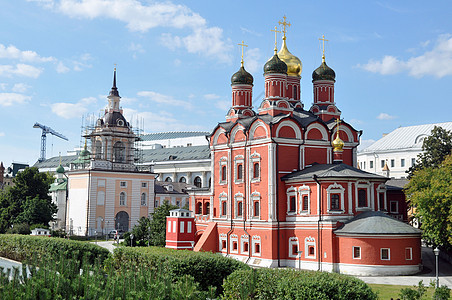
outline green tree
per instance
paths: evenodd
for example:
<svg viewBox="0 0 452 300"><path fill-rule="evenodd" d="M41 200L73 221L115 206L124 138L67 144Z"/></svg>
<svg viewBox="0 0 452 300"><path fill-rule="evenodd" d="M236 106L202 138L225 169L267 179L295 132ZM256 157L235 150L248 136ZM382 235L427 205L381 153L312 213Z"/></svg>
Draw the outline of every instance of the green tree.
<svg viewBox="0 0 452 300"><path fill-rule="evenodd" d="M429 244L440 245L450 249L452 244L452 155L448 155L445 159L438 167L427 167L419 170L414 173L405 189L405 193L409 202L415 209L414 216L419 220L422 231L423 237Z"/></svg>
<svg viewBox="0 0 452 300"><path fill-rule="evenodd" d="M50 185L53 181L53 177L47 173L40 173L36 167L31 167L19 172L13 180L13 186L3 191L0 195L0 232L4 233L12 224L19 223L25 223L29 225L37 223L46 224L53 219L53 215L57 210L56 205L53 204L49 195L49 189Z"/></svg>
<svg viewBox="0 0 452 300"><path fill-rule="evenodd" d="M130 242L133 242L133 246L147 246L150 238L151 233L150 230L151 225L151 221L149 218L145 217L141 217L138 221L137 225L133 227L132 231L124 234L124 244L128 246L132 245L132 243ZM130 235L133 234L133 241L132 241L131 240Z"/></svg>
<svg viewBox="0 0 452 300"><path fill-rule="evenodd" d="M170 205L168 201L164 201L163 205L157 208L152 215L152 219L150 225L150 237L151 245L156 246L165 246L166 230L166 216L170 215L169 210L180 208L178 206Z"/></svg>
<svg viewBox="0 0 452 300"><path fill-rule="evenodd" d="M430 136L424 139L422 148L423 152L419 154L415 165L411 167L408 171L408 178L411 178L416 171L429 167L438 167L442 163L444 159L447 155L451 154L452 148L452 132L444 129L441 127L435 126L431 132Z"/></svg>

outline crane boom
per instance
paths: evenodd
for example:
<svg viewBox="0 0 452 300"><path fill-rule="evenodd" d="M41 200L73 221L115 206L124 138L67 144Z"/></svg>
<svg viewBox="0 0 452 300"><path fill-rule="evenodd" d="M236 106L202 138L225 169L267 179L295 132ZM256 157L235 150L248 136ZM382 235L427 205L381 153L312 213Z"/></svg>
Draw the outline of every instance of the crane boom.
<svg viewBox="0 0 452 300"><path fill-rule="evenodd" d="M67 141L69 140L63 135L57 132L51 128L49 127L36 122L33 126L33 128L39 128L42 130L41 141L41 147L40 158L37 160L40 162L44 161L46 158L46 135L49 133Z"/></svg>

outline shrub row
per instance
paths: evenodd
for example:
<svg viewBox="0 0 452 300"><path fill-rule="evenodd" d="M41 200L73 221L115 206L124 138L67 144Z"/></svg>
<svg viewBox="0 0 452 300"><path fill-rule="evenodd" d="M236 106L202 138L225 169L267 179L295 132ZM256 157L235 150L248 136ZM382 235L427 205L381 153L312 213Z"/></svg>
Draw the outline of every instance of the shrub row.
<svg viewBox="0 0 452 300"><path fill-rule="evenodd" d="M210 286L216 287L218 293L221 293L223 281L230 274L237 270L244 269L251 269L247 265L239 261L208 252L194 252L186 250L175 250L158 247L138 248L121 247L114 250L112 263L115 268L119 268L123 266L135 267L139 266L154 269L164 269L171 277L177 279L189 274L198 283L201 290L207 291Z"/></svg>
<svg viewBox="0 0 452 300"><path fill-rule="evenodd" d="M305 271L301 271L290 269L255 269L251 270L238 270L231 274L225 281L223 287L224 290L223 299L326 299L377 299L377 295L373 292L369 286L362 281L353 277L332 273Z"/></svg>
<svg viewBox="0 0 452 300"><path fill-rule="evenodd" d="M70 258L81 262L84 257L88 262L93 263L97 258L101 261L105 260L109 255L109 251L94 244L84 242L67 240L59 238L18 235L2 234L0 237L0 256L22 262L34 260L49 259L58 261L61 258L69 259Z"/></svg>

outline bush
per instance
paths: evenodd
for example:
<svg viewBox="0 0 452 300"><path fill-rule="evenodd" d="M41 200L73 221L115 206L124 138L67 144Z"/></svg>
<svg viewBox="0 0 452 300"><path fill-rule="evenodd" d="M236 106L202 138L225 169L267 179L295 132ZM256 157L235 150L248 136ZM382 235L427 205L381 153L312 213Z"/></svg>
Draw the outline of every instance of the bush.
<svg viewBox="0 0 452 300"><path fill-rule="evenodd" d="M207 291L210 286L216 287L218 293L221 293L223 281L226 277L235 271L241 269L250 269L250 267L241 262L208 252L196 252L185 250L176 250L158 247L141 248L121 247L115 249L111 264L117 269L125 266L129 268L135 268L139 266L151 269L163 268L173 278L179 278L188 275L194 278L194 281L198 283L201 290Z"/></svg>
<svg viewBox="0 0 452 300"><path fill-rule="evenodd" d="M300 271L289 269L256 269L254 270L238 270L227 277L223 285L224 292L223 299L326 299L377 299L377 295L362 281L353 277L333 273L306 271Z"/></svg>
<svg viewBox="0 0 452 300"><path fill-rule="evenodd" d="M84 257L92 264L98 258L102 261L109 256L109 251L96 245L77 241L73 241L59 238L16 235L2 234L4 235L0 235L0 256L22 262L28 262L35 259L48 259L56 261L63 257L63 258L68 259L73 258L80 262L81 262Z"/></svg>
<svg viewBox="0 0 452 300"><path fill-rule="evenodd" d="M26 223L19 223L17 224L13 224L12 228L8 229L7 232L7 233L12 234L16 234L27 235L31 233L31 231L30 226Z"/></svg>

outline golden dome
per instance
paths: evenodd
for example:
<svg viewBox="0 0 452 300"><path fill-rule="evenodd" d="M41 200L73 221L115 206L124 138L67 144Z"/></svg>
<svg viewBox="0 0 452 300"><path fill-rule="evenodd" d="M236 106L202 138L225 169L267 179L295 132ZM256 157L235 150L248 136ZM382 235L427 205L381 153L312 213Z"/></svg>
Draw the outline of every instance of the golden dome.
<svg viewBox="0 0 452 300"><path fill-rule="evenodd" d="M335 141L334 139L332 143L333 149L333 151L343 151L344 143L339 137L338 134L335 139Z"/></svg>
<svg viewBox="0 0 452 300"><path fill-rule="evenodd" d="M283 37L283 41L281 49L278 53L278 57L283 61L285 62L288 68L286 73L290 76L301 76L302 68L302 63L300 59L292 54L290 52L287 47L285 37Z"/></svg>

